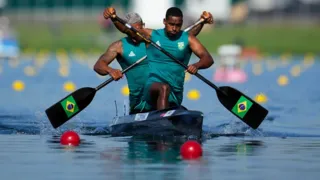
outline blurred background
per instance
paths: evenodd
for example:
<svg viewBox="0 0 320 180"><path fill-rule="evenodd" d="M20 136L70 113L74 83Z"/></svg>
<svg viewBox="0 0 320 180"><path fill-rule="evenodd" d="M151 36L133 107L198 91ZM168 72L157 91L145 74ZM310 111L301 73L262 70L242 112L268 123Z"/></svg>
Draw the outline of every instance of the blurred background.
<svg viewBox="0 0 320 180"><path fill-rule="evenodd" d="M215 26L207 25L198 37L211 52L215 53L220 45L234 43L246 48L246 52L252 54L289 53L300 54L320 52L318 41L320 37L319 29L320 19L320 0L203 0L164 0L151 2L147 0L0 0L1 30L0 36L2 40L0 53L4 56L16 56L19 52L48 51L63 49L67 51L74 50L81 50L87 52L103 52L111 42L123 36L115 30L109 20L103 20L102 13L105 7L112 6L116 8L118 15L123 17L128 12L138 12L146 22L146 26L152 28L161 28L166 9L171 6L178 6L184 11L184 27L196 21L204 10L211 12L216 20Z"/></svg>

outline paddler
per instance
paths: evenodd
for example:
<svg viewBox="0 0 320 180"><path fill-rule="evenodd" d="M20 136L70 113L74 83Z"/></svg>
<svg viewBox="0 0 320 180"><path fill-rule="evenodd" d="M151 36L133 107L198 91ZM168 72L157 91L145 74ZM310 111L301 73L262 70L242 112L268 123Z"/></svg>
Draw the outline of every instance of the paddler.
<svg viewBox="0 0 320 180"><path fill-rule="evenodd" d="M158 110L178 106L182 105L185 74L185 69L180 65L152 45L147 45L147 58L149 65L149 69L150 73L144 89L144 96L143 98L145 102ZM183 15L181 10L176 7L171 7L166 11L166 15L163 21L165 28L156 30L148 29L144 29L146 35L150 36L150 39L185 64L188 65L192 52L199 58L199 61L188 66L187 71L192 74L197 73L198 69L208 69L214 62L212 57L205 47L200 42L194 35L181 31L181 29L183 22Z"/></svg>
<svg viewBox="0 0 320 180"><path fill-rule="evenodd" d="M144 42L140 38L130 31L127 31L128 36L112 43L108 48L104 54L102 54L94 66L94 70L101 75L108 75L112 76L114 80L118 80L124 76L119 69L113 69L108 65L116 58L122 69L123 69L129 66L135 62L142 57L146 55L146 47ZM134 67L126 73L127 81L129 89L130 114L148 111L152 110L157 108L150 105L142 99L144 87L149 75L149 70L148 61L146 60ZM144 23L138 13L130 13L125 16L124 20L132 26L139 31L142 31L144 27ZM105 9L104 13L104 17L107 19L111 17L117 13L114 8L110 7ZM211 13L204 12L200 18L204 18L204 23L208 23L213 24L213 18ZM193 35L198 35L204 25L202 23L190 29L189 33ZM115 20L111 18L117 28L121 28L121 24ZM127 30L123 25L122 27L123 32Z"/></svg>

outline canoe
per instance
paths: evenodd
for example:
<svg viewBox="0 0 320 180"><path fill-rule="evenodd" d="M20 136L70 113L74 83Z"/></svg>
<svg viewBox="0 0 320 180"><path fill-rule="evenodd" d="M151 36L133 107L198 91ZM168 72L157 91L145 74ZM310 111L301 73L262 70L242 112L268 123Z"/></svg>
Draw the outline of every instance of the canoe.
<svg viewBox="0 0 320 180"><path fill-rule="evenodd" d="M177 108L172 108L161 110L152 111L143 113L139 113L125 116L119 117L114 120L110 126L111 135L114 136L184 136L196 138L201 138L202 133L203 117L203 113L199 111L195 111L186 109L186 108L182 106Z"/></svg>

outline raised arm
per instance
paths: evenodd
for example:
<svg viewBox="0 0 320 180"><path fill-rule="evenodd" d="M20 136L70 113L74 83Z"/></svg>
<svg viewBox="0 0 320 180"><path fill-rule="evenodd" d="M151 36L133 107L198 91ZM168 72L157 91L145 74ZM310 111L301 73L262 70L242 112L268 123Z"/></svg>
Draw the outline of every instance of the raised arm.
<svg viewBox="0 0 320 180"><path fill-rule="evenodd" d="M197 36L200 32L202 29L204 25L204 23L201 23L197 25L192 28L189 32L190 35Z"/></svg>
<svg viewBox="0 0 320 180"><path fill-rule="evenodd" d="M189 35L189 44L192 51L200 60L197 62L193 64L188 66L188 72L192 73L190 74L195 74L198 70L199 69L205 69L210 67L214 62L212 57L205 47L204 47L196 37L192 35Z"/></svg>
<svg viewBox="0 0 320 180"><path fill-rule="evenodd" d="M113 42L108 48L105 53L101 55L94 66L94 71L101 75L106 75L110 74L114 79L114 80L118 80L119 79L123 76L120 70L111 68L109 65L113 60L122 55L122 43L119 39L119 41Z"/></svg>
<svg viewBox="0 0 320 180"><path fill-rule="evenodd" d="M118 30L123 33L126 33L126 31L128 28L119 22L114 18L116 15L116 11L113 7L109 7L105 9L103 15L105 19L109 19L110 18L113 23Z"/></svg>
<svg viewBox="0 0 320 180"><path fill-rule="evenodd" d="M103 14L105 19L109 19L109 17L117 29L121 32L126 34L131 37L135 37L135 33L128 28L117 20L115 17L116 15L116 11L113 7L109 7L105 9ZM144 34L144 35L149 36L151 35L152 29L144 29L139 31Z"/></svg>
<svg viewBox="0 0 320 180"><path fill-rule="evenodd" d="M200 19L204 19L204 22L199 24L191 29L189 32L189 34L196 36L199 34L202 29L205 23L206 24L213 24L214 22L214 21L213 17L211 13L206 11L202 11L204 12L202 13Z"/></svg>

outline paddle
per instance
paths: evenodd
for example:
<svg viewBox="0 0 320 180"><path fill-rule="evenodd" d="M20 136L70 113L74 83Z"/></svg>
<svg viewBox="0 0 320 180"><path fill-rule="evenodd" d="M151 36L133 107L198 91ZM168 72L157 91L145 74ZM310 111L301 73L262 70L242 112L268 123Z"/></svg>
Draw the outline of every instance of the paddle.
<svg viewBox="0 0 320 180"><path fill-rule="evenodd" d="M57 128L66 122L84 109L90 104L96 93L99 90L114 80L113 79L112 77L102 83L98 86L96 88L86 87L79 89L65 97L55 104L50 107L45 111L49 120L54 128ZM125 73L144 60L148 56L144 56L133 64L128 67L124 70L122 71L123 75Z"/></svg>
<svg viewBox="0 0 320 180"><path fill-rule="evenodd" d="M205 21L203 20L205 19L200 18L197 22L192 25L191 25L184 30L186 32L187 32L199 24Z"/></svg>
<svg viewBox="0 0 320 180"><path fill-rule="evenodd" d="M49 120L54 128L57 128L66 122L84 109L89 105L94 97L96 92L114 80L112 79L114 78L110 78L95 88L87 87L86 87L79 89L65 97L55 104L53 105L45 111ZM126 72L135 66L146 58L146 56L143 57L136 62L121 72L124 73ZM189 31L190 30L195 26L203 22L205 20L201 19L194 24L185 29L185 31Z"/></svg>
<svg viewBox="0 0 320 180"><path fill-rule="evenodd" d="M267 115L269 111L238 90L228 86L224 86L220 87L220 88L198 73L194 74L204 82L211 87L215 89L219 100L224 107L248 125L254 129L258 128ZM186 65L154 42L138 32L137 30L123 20L117 16L114 16L115 19L124 25L146 41L175 61L186 69L189 67Z"/></svg>

